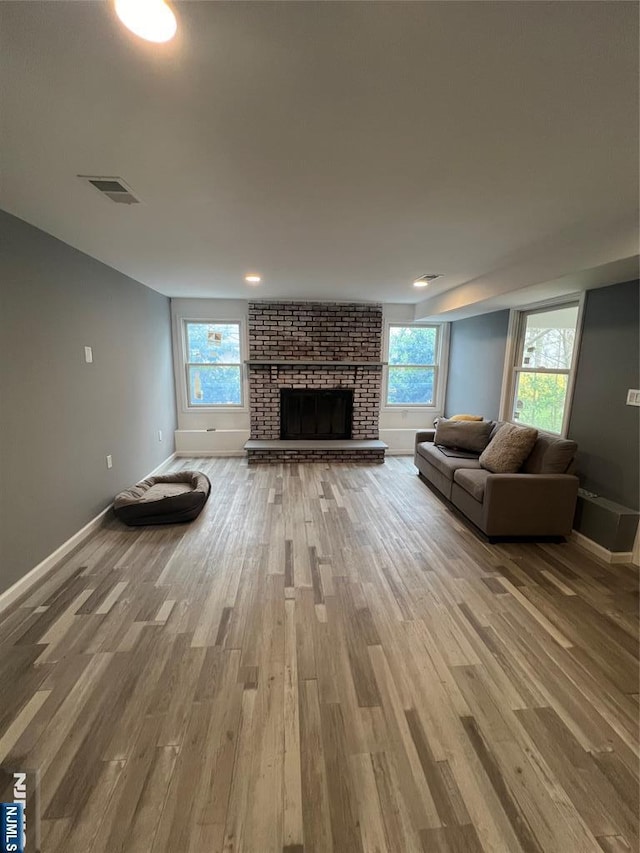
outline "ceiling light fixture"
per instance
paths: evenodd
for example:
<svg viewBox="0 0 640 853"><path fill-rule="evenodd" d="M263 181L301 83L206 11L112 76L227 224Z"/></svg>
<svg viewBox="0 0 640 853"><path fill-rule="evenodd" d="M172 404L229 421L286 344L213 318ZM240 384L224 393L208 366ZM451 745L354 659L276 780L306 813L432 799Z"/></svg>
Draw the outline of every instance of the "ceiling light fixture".
<svg viewBox="0 0 640 853"><path fill-rule="evenodd" d="M261 276L254 274L249 274L245 276L245 281L249 284L256 285L261 282Z"/></svg>
<svg viewBox="0 0 640 853"><path fill-rule="evenodd" d="M125 26L138 36L146 40L158 43L166 42L173 38L177 29L177 21L174 13L164 0L115 0L115 10L118 17Z"/></svg>
<svg viewBox="0 0 640 853"><path fill-rule="evenodd" d="M413 286L419 288L425 287L429 285L434 280L441 277L441 274L426 274L419 277L413 281Z"/></svg>

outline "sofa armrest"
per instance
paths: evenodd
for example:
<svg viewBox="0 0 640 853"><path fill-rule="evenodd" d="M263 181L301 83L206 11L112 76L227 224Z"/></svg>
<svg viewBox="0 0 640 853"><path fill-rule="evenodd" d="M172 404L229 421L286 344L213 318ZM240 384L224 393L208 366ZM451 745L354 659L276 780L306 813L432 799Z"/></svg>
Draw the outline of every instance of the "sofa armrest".
<svg viewBox="0 0 640 853"><path fill-rule="evenodd" d="M420 430L416 432L415 441L416 447L419 443L426 442L433 442L435 437L435 429L428 429L424 430Z"/></svg>
<svg viewBox="0 0 640 853"><path fill-rule="evenodd" d="M520 535L569 535L572 527L578 491L579 481L575 476L563 474L518 474L489 474L486 480L483 504L487 534L503 535L513 531Z"/></svg>

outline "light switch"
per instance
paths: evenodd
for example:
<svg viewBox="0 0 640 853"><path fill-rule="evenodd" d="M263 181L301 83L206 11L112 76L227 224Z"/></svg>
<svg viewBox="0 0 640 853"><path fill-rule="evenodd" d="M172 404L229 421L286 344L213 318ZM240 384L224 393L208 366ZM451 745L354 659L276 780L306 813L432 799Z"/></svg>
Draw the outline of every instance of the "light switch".
<svg viewBox="0 0 640 853"><path fill-rule="evenodd" d="M85 358L85 362L87 363L91 363L93 362L93 358L92 347L88 346L84 346Z"/></svg>
<svg viewBox="0 0 640 853"><path fill-rule="evenodd" d="M628 391L626 403L627 405L636 406L640 406L640 390L636 389L629 389Z"/></svg>

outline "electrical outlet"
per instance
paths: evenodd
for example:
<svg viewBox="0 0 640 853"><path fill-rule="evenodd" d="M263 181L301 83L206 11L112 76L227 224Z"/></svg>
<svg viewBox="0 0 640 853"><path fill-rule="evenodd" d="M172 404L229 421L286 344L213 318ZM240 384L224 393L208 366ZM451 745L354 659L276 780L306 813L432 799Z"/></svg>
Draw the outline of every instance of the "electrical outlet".
<svg viewBox="0 0 640 853"><path fill-rule="evenodd" d="M628 391L626 403L627 405L636 406L640 406L640 390L636 389L629 389Z"/></svg>
<svg viewBox="0 0 640 853"><path fill-rule="evenodd" d="M112 469L113 465L112 455L107 455L106 458L106 464L108 469Z"/></svg>
<svg viewBox="0 0 640 853"><path fill-rule="evenodd" d="M162 430L158 430L158 441L161 442L162 442L163 438L163 435Z"/></svg>
<svg viewBox="0 0 640 853"><path fill-rule="evenodd" d="M84 347L85 358L85 362L89 364L93 362L93 358L92 347L88 346Z"/></svg>

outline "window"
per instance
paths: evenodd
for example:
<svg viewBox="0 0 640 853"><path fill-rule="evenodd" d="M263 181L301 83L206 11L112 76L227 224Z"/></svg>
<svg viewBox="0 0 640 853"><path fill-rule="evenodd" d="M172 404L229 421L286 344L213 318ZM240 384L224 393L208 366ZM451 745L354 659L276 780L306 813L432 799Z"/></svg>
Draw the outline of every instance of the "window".
<svg viewBox="0 0 640 853"><path fill-rule="evenodd" d="M510 419L551 433L562 434L566 423L570 387L575 355L579 305L574 303L522 313L519 319L515 362L513 371Z"/></svg>
<svg viewBox="0 0 640 853"><path fill-rule="evenodd" d="M397 325L391 324L389 328L388 361L386 401L387 406L417 406L430 407L435 405L438 377L438 365L440 345L440 327L433 325Z"/></svg>
<svg viewBox="0 0 640 853"><path fill-rule="evenodd" d="M187 402L189 407L241 406L243 402L241 367L241 330L239 322L199 322L185 321L184 328L185 336Z"/></svg>

